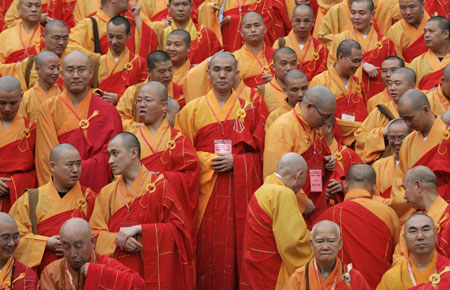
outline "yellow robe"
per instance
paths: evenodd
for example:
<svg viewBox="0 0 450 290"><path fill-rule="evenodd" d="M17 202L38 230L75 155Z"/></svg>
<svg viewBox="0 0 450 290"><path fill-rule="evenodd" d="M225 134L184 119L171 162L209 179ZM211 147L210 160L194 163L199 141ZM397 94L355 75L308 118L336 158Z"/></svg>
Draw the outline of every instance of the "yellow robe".
<svg viewBox="0 0 450 290"><path fill-rule="evenodd" d="M9 28L10 28L20 23L21 21L20 17L17 10L17 7L19 3L19 0L13 0L8 10L6 11L5 12L5 21L8 27ZM41 0L41 6L46 5L48 4L48 0Z"/></svg>
<svg viewBox="0 0 450 290"><path fill-rule="evenodd" d="M36 52L39 54L40 50L39 46L41 42L41 29L39 25L38 25L36 30L30 31L29 33L24 29L21 23L13 27L5 30L0 33L0 44L1 42L0 51L0 63L3 63L7 60L8 56L17 51L22 49L34 47L36 48ZM24 56L26 57L26 53Z"/></svg>
<svg viewBox="0 0 450 290"><path fill-rule="evenodd" d="M37 111L40 105L45 101L50 98L54 97L58 95L62 92L59 87L56 83L52 86L47 95L37 80L34 85L28 90L24 94L19 108L19 112L24 116L31 120L37 120Z"/></svg>
<svg viewBox="0 0 450 290"><path fill-rule="evenodd" d="M211 88L210 81L207 76L208 63L207 59L202 62L189 70L186 76L183 87L183 92L186 104L191 101L199 97L203 96L207 94Z"/></svg>
<svg viewBox="0 0 450 290"><path fill-rule="evenodd" d="M136 128L131 131L138 139L141 145L141 160L158 152L166 150L170 146L168 142L171 138L176 136L171 136L170 126L166 118L165 118L158 129L154 134L148 129L148 127L143 124L138 128ZM146 144L147 142L150 144L151 148ZM153 148L154 152L150 149Z"/></svg>
<svg viewBox="0 0 450 290"><path fill-rule="evenodd" d="M448 99L443 95L442 90L440 84L437 89L427 94L428 102L429 100L432 111L435 115L441 115L447 111L448 110L450 110L450 103Z"/></svg>
<svg viewBox="0 0 450 290"><path fill-rule="evenodd" d="M392 185L394 173L397 166L396 164L395 155L391 155L391 156L379 159L372 164L372 166L376 173L377 179L376 178L377 184L377 190L376 195L380 195L388 189Z"/></svg>
<svg viewBox="0 0 450 290"><path fill-rule="evenodd" d="M345 0L331 7L323 19L323 21L319 28L318 35L318 39L322 41L329 47L332 41L333 41L332 36L339 33L352 28L352 23L350 20L350 9L348 5L348 1Z"/></svg>
<svg viewBox="0 0 450 290"><path fill-rule="evenodd" d="M263 49L259 52L257 56L244 44L241 48L233 52L239 64L239 75L244 81L248 78L260 75L263 73L271 73L270 68L272 64L272 59L267 59Z"/></svg>
<svg viewBox="0 0 450 290"><path fill-rule="evenodd" d="M428 51L417 57L410 63L409 67L416 72L416 82L418 86L423 78L429 74L439 70L442 70L446 65L450 64L450 51L441 62L436 54L429 49Z"/></svg>
<svg viewBox="0 0 450 290"><path fill-rule="evenodd" d="M392 99L389 94L387 90L387 88L386 87L383 91L375 95L367 101L367 110L369 114L377 107L375 106L379 104L383 104L385 105L391 101L392 101Z"/></svg>
<svg viewBox="0 0 450 290"><path fill-rule="evenodd" d="M265 127L266 131L268 130L270 126L274 123L276 119L282 115L292 110L293 109L285 100L284 103L278 108L271 112L267 118Z"/></svg>
<svg viewBox="0 0 450 290"><path fill-rule="evenodd" d="M271 81L268 83L264 85L264 101L268 109L269 113L273 112L275 109L279 108L286 102L285 100L287 97L285 93L279 83L276 79L276 77L273 77Z"/></svg>
<svg viewBox="0 0 450 290"><path fill-rule="evenodd" d="M174 73L172 78L173 82L177 84L178 85L183 86L185 82L187 74L191 68L191 64L189 60L190 59L187 59L182 66L177 69Z"/></svg>
<svg viewBox="0 0 450 290"><path fill-rule="evenodd" d="M317 38L319 33L319 30L322 25L324 18L327 14L331 7L338 4L342 2L342 0L317 0L317 4L318 8L317 14L315 18L314 28L313 32L313 36ZM291 10L289 16L290 14L290 18L292 18L292 14L291 16L293 10Z"/></svg>
<svg viewBox="0 0 450 290"><path fill-rule="evenodd" d="M101 0L77 0L73 13L74 14L74 18L75 24L76 24L87 17L101 7Z"/></svg>

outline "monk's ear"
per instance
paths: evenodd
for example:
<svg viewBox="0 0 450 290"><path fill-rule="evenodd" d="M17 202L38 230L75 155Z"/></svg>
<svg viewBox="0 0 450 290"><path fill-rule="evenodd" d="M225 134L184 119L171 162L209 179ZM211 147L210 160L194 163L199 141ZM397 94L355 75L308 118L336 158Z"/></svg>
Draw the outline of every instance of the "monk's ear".
<svg viewBox="0 0 450 290"><path fill-rule="evenodd" d="M339 250L341 250L343 246L343 240L341 236L339 239Z"/></svg>
<svg viewBox="0 0 450 290"><path fill-rule="evenodd" d="M412 82L410 85L411 90L412 89L415 89L416 87L416 82Z"/></svg>
<svg viewBox="0 0 450 290"><path fill-rule="evenodd" d="M344 180L343 182L344 192L348 192L348 185L347 180Z"/></svg>
<svg viewBox="0 0 450 290"><path fill-rule="evenodd" d="M49 168L52 173L56 172L55 171L55 167L54 169L55 165L55 162L54 161L50 161L49 164Z"/></svg>
<svg viewBox="0 0 450 290"><path fill-rule="evenodd" d="M282 88L285 94L287 94L287 89L286 85L283 85Z"/></svg>

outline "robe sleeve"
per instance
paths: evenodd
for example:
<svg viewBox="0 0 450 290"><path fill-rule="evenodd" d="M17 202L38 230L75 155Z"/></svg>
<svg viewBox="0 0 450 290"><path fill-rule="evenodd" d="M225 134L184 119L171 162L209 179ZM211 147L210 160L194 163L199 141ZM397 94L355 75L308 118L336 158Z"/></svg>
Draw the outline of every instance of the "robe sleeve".
<svg viewBox="0 0 450 290"><path fill-rule="evenodd" d="M10 28L20 23L21 21L20 17L17 10L17 5L19 4L19 0L14 0L10 5L8 10L6 11L5 15L5 19L4 19L8 27L9 28Z"/></svg>
<svg viewBox="0 0 450 290"><path fill-rule="evenodd" d="M290 276L288 280L284 286L283 290L301 290L302 288L302 281L304 280L304 276L305 272L304 273L304 268L299 268Z"/></svg>
<svg viewBox="0 0 450 290"><path fill-rule="evenodd" d="M90 18L86 18L79 22L71 29L69 37L69 42L67 47L67 51L78 50L82 51L86 54L91 58L95 57L100 55L94 52L94 40L92 22Z"/></svg>
<svg viewBox="0 0 450 290"><path fill-rule="evenodd" d="M368 128L366 121L370 121L367 118L362 124L360 128L355 131L356 143L355 150L364 162L367 163L373 162L379 158L381 153L385 150L385 144L384 137L382 132L385 127L374 128L370 129L370 125Z"/></svg>
<svg viewBox="0 0 450 290"><path fill-rule="evenodd" d="M122 121L123 130L125 131L129 131L133 130L136 126L137 122L134 119L132 112L134 98L136 91L136 86L132 86L127 88L122 96L119 100L116 107L118 111Z"/></svg>

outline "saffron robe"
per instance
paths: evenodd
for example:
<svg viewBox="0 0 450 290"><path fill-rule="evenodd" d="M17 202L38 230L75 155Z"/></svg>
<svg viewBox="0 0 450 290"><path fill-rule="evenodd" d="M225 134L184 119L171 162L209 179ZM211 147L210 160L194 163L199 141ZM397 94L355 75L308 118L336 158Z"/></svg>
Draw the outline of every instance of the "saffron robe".
<svg viewBox="0 0 450 290"><path fill-rule="evenodd" d="M321 25L318 29L318 39L324 42L330 50L330 45L332 40L332 36L352 28L352 24L350 20L350 9L346 0L332 6L324 17Z"/></svg>
<svg viewBox="0 0 450 290"><path fill-rule="evenodd" d="M42 40L43 31L43 27L37 24L36 28L28 33L26 31L23 27L22 23L21 23L11 28L9 28L0 33L0 43L2 43L0 50L0 63L5 64L15 63L20 62L30 55L36 55L43 49L44 43Z"/></svg>
<svg viewBox="0 0 450 290"><path fill-rule="evenodd" d="M391 101L392 101L392 99L387 90L387 87L385 87L383 91L375 95L369 99L368 98L367 105L367 110L369 114L375 109L378 104L382 104L385 105Z"/></svg>
<svg viewBox="0 0 450 290"><path fill-rule="evenodd" d="M137 272L132 270L116 260L94 252L90 260L86 277L82 276L74 269L70 265L65 257L53 262L45 268L40 277L39 288L47 290L72 290L74 285L84 285L83 290L96 289L121 289L126 290L141 289L145 289L144 281ZM79 281L80 275L83 280Z"/></svg>
<svg viewBox="0 0 450 290"><path fill-rule="evenodd" d="M287 102L286 100L285 100L282 105L278 108L271 112L267 118L265 126L266 132L270 127L273 123L274 123L277 118L286 113L287 113L293 109Z"/></svg>
<svg viewBox="0 0 450 290"><path fill-rule="evenodd" d="M38 81L36 81L34 85L23 94L22 100L20 104L19 111L22 115L31 120L37 120L37 112L40 105L46 100L61 94L62 92L57 83L55 83L49 90L48 94L43 90Z"/></svg>
<svg viewBox="0 0 450 290"><path fill-rule="evenodd" d="M73 13L74 15L75 24L79 23L82 20L86 18L93 13L97 11L101 6L101 0L77 0Z"/></svg>
<svg viewBox="0 0 450 290"><path fill-rule="evenodd" d="M424 11L424 15L422 20L417 29L413 26L409 25L404 19L402 19L393 25L388 31L386 36L393 41L396 47L397 55L398 56L404 59L406 63L409 63L415 58L428 50L425 43L423 31L426 23L430 17L426 11Z"/></svg>
<svg viewBox="0 0 450 290"><path fill-rule="evenodd" d="M0 211L4 212L8 212L10 208L14 203L22 194L26 188L32 188L36 186L37 181L34 163L34 155L36 135L36 124L18 113L5 131L2 125L0 129L0 156L3 156L0 160L0 177L10 178L12 181L3 181L9 186L9 194L0 197Z"/></svg>
<svg viewBox="0 0 450 290"><path fill-rule="evenodd" d="M255 87L265 84L260 76L264 73L272 73L271 68L273 61L273 53L274 51L271 46L264 45L263 49L259 53L257 56L244 44L240 49L234 52L235 57L239 64L239 76L242 78L246 85L252 88L257 88Z"/></svg>
<svg viewBox="0 0 450 290"><path fill-rule="evenodd" d="M27 267L16 259L11 256L0 271L0 290L18 289L21 290L33 290L37 289L39 279L35 272L31 269ZM12 285L10 284L12 280Z"/></svg>
<svg viewBox="0 0 450 290"><path fill-rule="evenodd" d="M221 109L212 89L207 95L196 99L188 103L177 116L175 127L180 129L194 145L200 164L200 183L197 246L197 289L238 289L236 277L241 266L244 228L247 209L247 205L253 193L263 183L261 157L264 143L264 125L261 121L259 109L249 100L240 97L233 91ZM229 140L233 157L233 171L218 173L211 168L211 159L217 157L214 140Z"/></svg>
<svg viewBox="0 0 450 290"><path fill-rule="evenodd" d="M390 198L391 187L393 182L396 166L397 168L397 163L395 159L395 154L388 157L377 159L372 165L372 168L375 170L376 174L377 193L375 194L385 198Z"/></svg>
<svg viewBox="0 0 450 290"><path fill-rule="evenodd" d="M97 253L115 258L120 262L138 272L145 280L145 289L192 289L194 284L193 252L191 240L186 227L186 218L179 199L166 178L162 174L158 175L153 174L142 166L135 180L127 191L124 179L120 176L101 190L97 198L90 222L93 233L97 238L95 249ZM115 242L117 234L121 227L127 227L140 224L143 232L135 238L144 246L137 254L118 249Z"/></svg>
<svg viewBox="0 0 450 290"><path fill-rule="evenodd" d="M263 184L253 195L248 206L247 219L244 235L244 258L240 285L240 289L282 289L284 285L297 268L306 264L311 258L313 254L310 247L311 234L298 207L295 193L275 174L268 175Z"/></svg>
<svg viewBox="0 0 450 290"><path fill-rule="evenodd" d="M189 60L190 59L186 59L186 60L181 67L178 68L173 74L173 82L179 86L183 87L187 75L189 71L193 66Z"/></svg>
<svg viewBox="0 0 450 290"><path fill-rule="evenodd" d="M345 263L352 263L355 268L357 268L366 279L371 289L375 288L381 279L384 272L390 268L394 247L397 241L400 229L398 218L395 212L388 206L378 201L373 201L370 193L362 189L352 189L346 193L344 202L340 203L329 209L318 218L317 222L324 220L329 220L338 224L341 230L341 235L345 243L337 256ZM361 255L362 252L366 254Z"/></svg>
<svg viewBox="0 0 450 290"><path fill-rule="evenodd" d="M409 67L415 71L417 77L416 81L419 89L424 90L429 90L438 86L440 83L442 77L443 71L446 65L450 64L450 52L446 55L442 61L440 61L436 54L429 49L429 50L417 57L410 63Z"/></svg>
<svg viewBox="0 0 450 290"><path fill-rule="evenodd" d="M36 143L36 167L38 179L40 185L44 184L50 178L50 172L48 166L50 151L57 145L61 143L68 143L74 146L79 152L82 159L82 173L80 179L80 183L91 188L96 191L98 191L112 180L112 175L106 150L108 143L112 137L122 131L122 126L119 114L113 105L107 102L95 95L89 90L75 109L72 101L65 90L61 95L48 100L41 105L38 110L38 119Z"/></svg>
<svg viewBox="0 0 450 290"><path fill-rule="evenodd" d="M316 39L318 36L319 30L322 26L323 20L330 8L342 2L342 0L317 0L317 7L315 10L313 7L314 13L314 25L312 34ZM292 11L295 6L290 8L293 9L288 13L290 13L294 12ZM292 18L292 15L290 14L290 18Z"/></svg>
<svg viewBox="0 0 450 290"><path fill-rule="evenodd" d="M211 83L207 75L208 63L206 59L203 62L192 68L187 72L185 80L183 86L183 91L185 102L187 103L199 97L203 96L207 94L211 88Z"/></svg>
<svg viewBox="0 0 450 290"><path fill-rule="evenodd" d="M263 86L263 92L264 90L263 98L264 96L264 101L268 109L269 113L273 112L276 109L280 107L286 102L285 100L287 97L283 89L280 85L281 84L277 81L276 77L273 77L271 81Z"/></svg>
<svg viewBox="0 0 450 290"><path fill-rule="evenodd" d="M38 188L39 199L36 208L37 234L33 234L32 225L29 213L29 195L27 191L20 197L12 207L9 213L16 221L20 233L21 239L19 245L14 254L15 257L31 268L38 267L40 273L48 264L57 259L57 257L54 252L46 250L46 245L48 238L55 235L59 235L60 228L67 219L76 217L88 220L93 210L96 194L91 189L83 187L78 182L61 198L51 179L48 183Z"/></svg>
<svg viewBox="0 0 450 290"><path fill-rule="evenodd" d="M307 76L308 82L316 75L322 72L327 70L327 66L328 50L324 43L310 35L309 39L301 49L293 30L291 30L288 35L284 38L285 46L289 47L295 51L297 55L297 59L298 69L302 70ZM273 48L275 49L279 48L279 43L278 39L274 42Z"/></svg>
<svg viewBox="0 0 450 290"><path fill-rule="evenodd" d="M331 289L342 290L346 289L361 290L366 290L370 289L364 276L355 268L351 268L347 265L343 267L342 261L337 257L336 263L333 269L325 280L321 281L316 278L321 276L320 275L314 266L315 258L308 262L308 266L304 265L296 270L285 285L283 289L286 290L295 290L318 289ZM350 282L345 282L342 278L345 273L350 274ZM306 268L308 267L308 279L306 279ZM309 281L309 286L307 289L307 281Z"/></svg>
<svg viewBox="0 0 450 290"><path fill-rule="evenodd" d="M427 97L431 107L432 112L436 115L441 115L447 111L448 110L450 110L450 104L449 100L443 93L440 85L439 85L436 90L433 91L427 94Z"/></svg>

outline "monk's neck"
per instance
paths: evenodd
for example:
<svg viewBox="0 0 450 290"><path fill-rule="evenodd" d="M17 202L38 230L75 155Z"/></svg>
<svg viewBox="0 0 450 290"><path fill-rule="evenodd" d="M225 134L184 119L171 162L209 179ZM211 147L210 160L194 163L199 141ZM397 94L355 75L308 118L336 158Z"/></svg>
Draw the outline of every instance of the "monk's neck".
<svg viewBox="0 0 450 290"><path fill-rule="evenodd" d="M333 134L327 133L329 134L324 134L327 145L330 146L333 142L334 137Z"/></svg>
<svg viewBox="0 0 450 290"><path fill-rule="evenodd" d="M40 86L44 91L47 95L54 84L51 84L40 79L39 78L38 82Z"/></svg>
<svg viewBox="0 0 450 290"><path fill-rule="evenodd" d="M129 169L124 173L122 175L127 191L128 191L134 182L138 175L140 171L142 166L140 162L140 161L134 164L133 163Z"/></svg>
<svg viewBox="0 0 450 290"><path fill-rule="evenodd" d="M285 81L286 80L279 78L281 77L275 76L275 80L278 84L279 88L283 89L283 88Z"/></svg>
<svg viewBox="0 0 450 290"><path fill-rule="evenodd" d="M188 59L187 57L185 60L184 58L184 61L177 63L172 62L173 65L175 69L175 71L179 69L185 64Z"/></svg>
<svg viewBox="0 0 450 290"><path fill-rule="evenodd" d="M110 50L113 57L116 61L118 60L123 53L125 53L125 49L119 52L116 52L112 50Z"/></svg>
<svg viewBox="0 0 450 290"><path fill-rule="evenodd" d="M190 19L191 18L186 18L188 19L182 22L178 22L174 21L175 26L179 29L184 29L188 26Z"/></svg>
<svg viewBox="0 0 450 290"><path fill-rule="evenodd" d="M119 15L116 10L114 6L112 5L104 5L101 9L103 12L111 18L112 18Z"/></svg>
<svg viewBox="0 0 450 290"><path fill-rule="evenodd" d="M325 280L327 278L334 268L336 264L336 259L332 264L326 265L321 265L319 262L317 263L322 280Z"/></svg>
<svg viewBox="0 0 450 290"><path fill-rule="evenodd" d="M395 158L395 162L396 160L398 163L399 159L399 153L397 152L394 153Z"/></svg>
<svg viewBox="0 0 450 290"><path fill-rule="evenodd" d="M161 125L164 119L161 116L161 118L154 122L150 124L151 123L145 123L145 125L153 135L155 134Z"/></svg>
<svg viewBox="0 0 450 290"><path fill-rule="evenodd" d="M2 124L3 130L7 131L5 130L7 130L14 119L15 117L14 115L14 118L10 119L12 120L0 120L1 122L1 126Z"/></svg>
<svg viewBox="0 0 450 290"><path fill-rule="evenodd" d="M368 24L370 25L364 29L358 30L357 31L362 35L368 35L372 26L372 24Z"/></svg>
<svg viewBox="0 0 450 290"><path fill-rule="evenodd" d="M27 33L30 33L35 30L37 26L40 25L39 22L28 22L22 21L22 25L24 29Z"/></svg>
<svg viewBox="0 0 450 290"><path fill-rule="evenodd" d="M264 42L262 41L258 43L246 43L246 45L256 56L263 50L264 46Z"/></svg>
<svg viewBox="0 0 450 290"><path fill-rule="evenodd" d="M335 66L335 69L340 78L344 84L344 85L347 84L348 81L350 76L344 73L343 72L343 71L340 65L339 64L338 62Z"/></svg>
<svg viewBox="0 0 450 290"><path fill-rule="evenodd" d="M75 108L79 105L88 91L89 90L89 86L83 93L72 93L68 91L67 90L67 94L71 100Z"/></svg>
<svg viewBox="0 0 450 290"><path fill-rule="evenodd" d="M429 132L430 132L433 125L436 119L436 117L430 113L431 114L430 118L430 122L427 123L427 125L421 132L423 136L424 137L428 137Z"/></svg>
<svg viewBox="0 0 450 290"><path fill-rule="evenodd" d="M307 36L303 37L301 37L296 34L295 36L298 43L298 44L303 45L305 45L308 40L310 37L309 33Z"/></svg>
<svg viewBox="0 0 450 290"><path fill-rule="evenodd" d="M290 103L292 102L288 99L290 98L286 98L286 101L288 105L292 108L294 108L296 104L294 101L294 103Z"/></svg>
<svg viewBox="0 0 450 290"><path fill-rule="evenodd" d="M229 98L231 96L232 90L231 90L227 92L219 92L214 89L213 89L216 99L220 107L221 108L222 108Z"/></svg>
<svg viewBox="0 0 450 290"><path fill-rule="evenodd" d="M434 256L434 250L430 253L421 255L411 254L411 258L414 263L421 273L426 267L427 267L432 260Z"/></svg>
<svg viewBox="0 0 450 290"><path fill-rule="evenodd" d="M70 191L71 189L72 188L68 188L62 185L57 181L56 181L54 177L51 179L53 180L53 184L55 187L57 191L57 192L62 193L66 193Z"/></svg>
<svg viewBox="0 0 450 290"><path fill-rule="evenodd" d="M423 208L426 214L427 212L427 215L432 205L435 201L437 198L437 193L433 192L425 192L426 195L423 195L424 199L424 204Z"/></svg>
<svg viewBox="0 0 450 290"><path fill-rule="evenodd" d="M420 25L421 24L424 17L424 12L421 16L420 21L419 21L411 26L415 27L417 29Z"/></svg>
<svg viewBox="0 0 450 290"><path fill-rule="evenodd" d="M438 48L434 50L433 51L434 54L436 54L436 56L440 58L444 58L448 55L450 51L449 52L449 47L450 47L448 42L445 43L445 44Z"/></svg>

